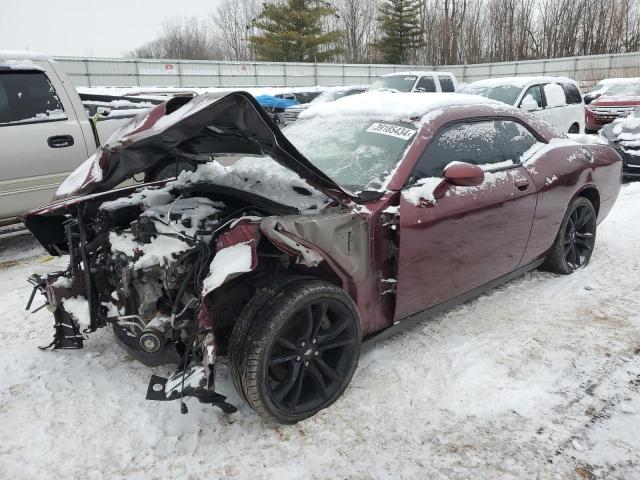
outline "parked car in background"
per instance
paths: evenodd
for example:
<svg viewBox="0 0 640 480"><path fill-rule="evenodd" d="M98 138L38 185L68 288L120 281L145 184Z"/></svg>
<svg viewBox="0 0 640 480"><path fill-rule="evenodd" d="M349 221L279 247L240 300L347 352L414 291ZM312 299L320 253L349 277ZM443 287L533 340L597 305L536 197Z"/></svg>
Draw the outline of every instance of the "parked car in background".
<svg viewBox="0 0 640 480"><path fill-rule="evenodd" d="M441 71L413 71L409 72L397 72L381 76L370 85L368 91L379 90L391 90L399 92L454 92L458 90L458 85L455 77L452 73Z"/></svg>
<svg viewBox="0 0 640 480"><path fill-rule="evenodd" d="M640 111L634 110L630 115L624 118L619 118L602 127L599 138L602 143L606 142L615 148L621 156L623 160L623 176L630 179L640 179Z"/></svg>
<svg viewBox="0 0 640 480"><path fill-rule="evenodd" d="M289 124L295 122L302 111L313 105L334 101L342 97L346 97L364 92L367 87L349 86L347 87L340 87L330 88L316 97L310 102L302 104L299 104L285 108L284 113L284 123Z"/></svg>
<svg viewBox="0 0 640 480"><path fill-rule="evenodd" d="M598 82L583 96L585 105L589 104L594 100L598 98L607 93L607 91L616 86L629 83L640 83L640 77L636 77L634 78L612 78L604 79Z"/></svg>
<svg viewBox="0 0 640 480"><path fill-rule="evenodd" d="M628 82L618 84L611 87L602 95L586 106L586 133L595 133L604 126L619 118L626 117L640 107L640 78L638 81Z"/></svg>
<svg viewBox="0 0 640 480"><path fill-rule="evenodd" d="M561 77L502 77L473 82L463 87L459 93L478 95L503 102L533 113L542 117L562 132L571 133L579 133L584 132L585 117L584 110L584 104L578 84L569 78Z"/></svg>
<svg viewBox="0 0 640 480"><path fill-rule="evenodd" d="M90 99L88 106L84 105L74 87L56 62L48 56L26 52L0 52L0 225L14 223L18 215L39 205L49 202L60 183L99 146L100 139L105 140L118 128L140 112L140 105L133 101L119 100L114 98ZM97 123L90 121L87 112L97 113L101 107ZM152 107L152 102L143 106Z"/></svg>
<svg viewBox="0 0 640 480"><path fill-rule="evenodd" d="M152 375L147 392L148 399L166 401L192 396L228 411L236 411L214 388L218 356L227 355L230 375L239 395L263 418L283 423L296 423L331 405L344 393L356 369L363 340L392 334L539 266L566 275L588 264L596 241L596 227L611 211L620 189L621 157L607 145L579 145L535 115L477 96L440 93L419 95L376 91L311 106L298 121L281 132L247 92L169 100L135 122L74 172L58 190L58 202L28 213L24 223L52 255L70 252L68 269L29 279L42 292L55 319L53 348L82 348L87 334L108 325L124 349L146 365L174 365L170 378ZM194 172L184 172L174 181L116 190L124 178L143 173L171 155L189 160L198 155L202 162Z"/></svg>

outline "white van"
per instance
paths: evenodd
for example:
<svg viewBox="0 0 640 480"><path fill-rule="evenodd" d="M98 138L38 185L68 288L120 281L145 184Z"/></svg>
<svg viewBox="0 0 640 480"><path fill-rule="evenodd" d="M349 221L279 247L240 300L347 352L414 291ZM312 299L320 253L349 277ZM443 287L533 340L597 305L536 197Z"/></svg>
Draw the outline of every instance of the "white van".
<svg viewBox="0 0 640 480"><path fill-rule="evenodd" d="M479 95L484 97L503 102L536 114L542 117L562 132L571 133L584 133L585 119L585 111L584 102L578 85L574 80L564 77L501 77L473 82L460 89L459 93Z"/></svg>
<svg viewBox="0 0 640 480"><path fill-rule="evenodd" d="M458 88L457 80L453 74L449 72L439 71L411 71L409 72L397 72L381 76L370 85L368 90L392 90L400 92L456 92Z"/></svg>

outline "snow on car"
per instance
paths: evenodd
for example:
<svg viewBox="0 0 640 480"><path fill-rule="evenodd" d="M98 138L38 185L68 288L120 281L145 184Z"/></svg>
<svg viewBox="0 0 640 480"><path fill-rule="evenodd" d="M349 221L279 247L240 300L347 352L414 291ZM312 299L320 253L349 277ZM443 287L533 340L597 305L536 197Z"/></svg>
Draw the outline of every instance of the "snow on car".
<svg viewBox="0 0 640 480"><path fill-rule="evenodd" d="M548 121L560 131L575 134L584 132L584 103L577 83L573 80L563 77L499 77L470 83L461 89L460 93L479 95L506 103L536 114Z"/></svg>
<svg viewBox="0 0 640 480"><path fill-rule="evenodd" d="M617 119L600 130L598 141L609 144L615 148L621 156L623 160L623 175L628 178L640 178L640 112L634 111L632 114L624 118Z"/></svg>
<svg viewBox="0 0 640 480"><path fill-rule="evenodd" d="M215 388L216 364L226 354L236 392L262 417L289 424L311 416L335 402L347 388L357 366L362 341L383 337L539 266L565 275L588 264L594 247L596 227L610 212L620 189L621 157L607 145L581 145L568 139L533 115L481 97L455 94L403 94L377 90L310 107L283 134L249 94L241 92L169 100L133 123L80 168L75 180L60 188L58 202L28 213L24 223L52 255L70 254L67 269L29 279L44 295L55 318L53 348L81 348L86 335L108 324L125 350L146 365L174 365L176 369L169 379L153 375L146 398L164 401L191 396L229 412L236 410ZM176 166L183 161L193 166L174 179L136 187L116 188L125 178Z"/></svg>
<svg viewBox="0 0 640 480"><path fill-rule="evenodd" d="M629 79L630 81L612 85L603 94L586 106L586 131L589 133L595 133L604 126L619 118L623 118L634 113L640 106L640 79Z"/></svg>

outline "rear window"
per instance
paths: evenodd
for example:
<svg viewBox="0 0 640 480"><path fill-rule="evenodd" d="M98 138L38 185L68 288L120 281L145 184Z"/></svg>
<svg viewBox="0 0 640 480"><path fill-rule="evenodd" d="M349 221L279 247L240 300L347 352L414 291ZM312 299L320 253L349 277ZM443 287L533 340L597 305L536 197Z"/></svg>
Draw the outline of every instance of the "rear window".
<svg viewBox="0 0 640 480"><path fill-rule="evenodd" d="M442 92L455 92L455 89L453 81L450 76L438 76L438 80L439 80Z"/></svg>
<svg viewBox="0 0 640 480"><path fill-rule="evenodd" d="M0 126L50 121L63 120L67 118L61 103L51 83L44 73L39 71L9 71L0 73Z"/></svg>
<svg viewBox="0 0 640 480"><path fill-rule="evenodd" d="M573 84L569 83L565 83L562 85L564 90L566 98L566 104L578 104L582 102L582 98L579 90L577 86Z"/></svg>

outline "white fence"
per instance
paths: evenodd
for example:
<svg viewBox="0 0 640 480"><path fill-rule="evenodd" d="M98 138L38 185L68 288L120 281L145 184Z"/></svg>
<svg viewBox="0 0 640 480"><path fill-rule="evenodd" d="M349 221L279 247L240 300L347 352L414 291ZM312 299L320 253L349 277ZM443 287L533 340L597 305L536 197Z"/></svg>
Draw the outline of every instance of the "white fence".
<svg viewBox="0 0 640 480"><path fill-rule="evenodd" d="M618 54L560 58L555 59L467 65L423 66L364 64L292 63L242 62L162 60L142 60L66 57L55 57L72 80L76 86L217 87L249 87L284 86L299 87L319 85L331 86L336 85L368 84L378 76L398 71L415 70L440 70L453 72L460 82L469 82L491 77L520 75L557 75L566 76L588 83L607 77L618 76L640 76L640 52Z"/></svg>

